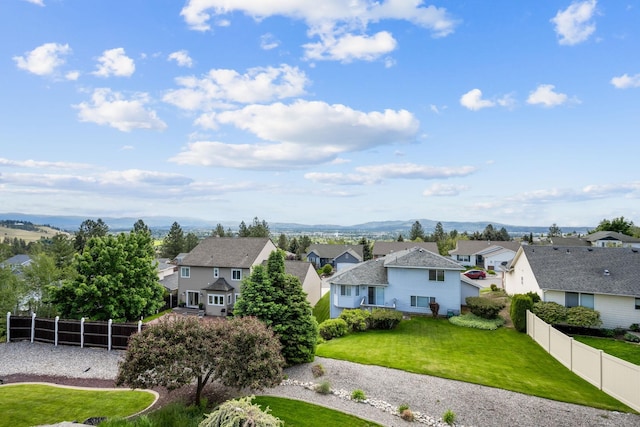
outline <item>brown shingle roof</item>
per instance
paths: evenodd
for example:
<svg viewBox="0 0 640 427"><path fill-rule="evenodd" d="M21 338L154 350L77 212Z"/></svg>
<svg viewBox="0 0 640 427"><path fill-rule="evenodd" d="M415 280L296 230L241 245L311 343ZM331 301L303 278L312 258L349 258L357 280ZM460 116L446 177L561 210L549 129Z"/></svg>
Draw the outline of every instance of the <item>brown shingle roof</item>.
<svg viewBox="0 0 640 427"><path fill-rule="evenodd" d="M203 240L190 252L183 259L179 265L199 267L221 267L250 268L254 263L261 252L271 239L267 238L232 238L210 237Z"/></svg>

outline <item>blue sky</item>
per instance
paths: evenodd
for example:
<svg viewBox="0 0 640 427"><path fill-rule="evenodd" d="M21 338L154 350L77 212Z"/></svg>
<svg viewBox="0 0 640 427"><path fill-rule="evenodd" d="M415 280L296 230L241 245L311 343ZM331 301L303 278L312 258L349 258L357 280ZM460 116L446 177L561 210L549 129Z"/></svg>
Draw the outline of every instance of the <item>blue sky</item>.
<svg viewBox="0 0 640 427"><path fill-rule="evenodd" d="M371 221L425 218L440 221L481 221L518 225L596 226L602 219L622 216L640 223L640 4L636 1L528 1L312 0L91 0L4 0L0 2L0 195L3 212L108 217L190 217L216 221L250 221L256 216L267 221L351 225Z"/></svg>

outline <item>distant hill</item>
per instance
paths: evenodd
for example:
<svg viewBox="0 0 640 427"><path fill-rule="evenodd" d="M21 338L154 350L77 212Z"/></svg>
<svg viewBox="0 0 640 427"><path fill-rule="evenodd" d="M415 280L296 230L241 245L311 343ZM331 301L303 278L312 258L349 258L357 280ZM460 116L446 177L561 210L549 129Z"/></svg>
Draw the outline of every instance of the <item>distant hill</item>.
<svg viewBox="0 0 640 427"><path fill-rule="evenodd" d="M315 232L324 233L374 234L379 233L395 235L402 233L406 237L416 219L408 220L395 220L371 222L347 226L327 224L276 223L267 220L272 233L305 233L310 234ZM141 218L149 228L156 230L168 230L174 222L180 223L181 228L186 231L193 229L213 229L219 222L225 229L229 228L236 231L241 221L235 222L197 219L193 218L178 218L162 216L140 217L100 217L107 224L111 231L127 231L132 229L134 223ZM437 223L441 222L445 233L454 230L467 233L482 232L490 223L497 231L504 227L510 235L537 234L548 234L549 227L503 224L489 221L467 222L437 221L428 219L418 219L426 233L432 233ZM46 224L70 232L74 232L78 230L82 222L88 219L97 220L99 217L39 215L16 213L0 213L0 220L11 220L29 222L36 224ZM565 227L558 225L563 232L575 232L586 235L590 227Z"/></svg>

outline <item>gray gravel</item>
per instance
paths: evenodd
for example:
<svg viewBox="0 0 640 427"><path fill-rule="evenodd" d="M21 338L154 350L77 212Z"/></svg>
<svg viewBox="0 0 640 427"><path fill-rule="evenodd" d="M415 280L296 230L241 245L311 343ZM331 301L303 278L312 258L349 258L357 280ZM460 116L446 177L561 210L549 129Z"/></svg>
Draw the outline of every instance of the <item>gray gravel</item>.
<svg viewBox="0 0 640 427"><path fill-rule="evenodd" d="M456 415L456 425L463 426L595 426L640 426L640 416L602 410L559 402L493 388L428 376L409 373L392 369L316 357L315 363L296 366L286 370L290 382L318 383L327 379L334 390L344 390L348 394L357 389L363 390L369 399L386 402L394 407L407 403L412 411L422 413L438 420L446 410L451 409ZM49 344L18 342L0 344L0 376L23 373L42 375L52 375L82 378L114 379L117 373L117 364L123 355L121 351L63 346L55 347ZM299 385L282 385L263 393L307 401L340 410L388 426L422 425L416 423L410 424L391 414L365 403L354 402L334 395L322 395ZM313 378L311 366L319 362L327 373L321 378Z"/></svg>

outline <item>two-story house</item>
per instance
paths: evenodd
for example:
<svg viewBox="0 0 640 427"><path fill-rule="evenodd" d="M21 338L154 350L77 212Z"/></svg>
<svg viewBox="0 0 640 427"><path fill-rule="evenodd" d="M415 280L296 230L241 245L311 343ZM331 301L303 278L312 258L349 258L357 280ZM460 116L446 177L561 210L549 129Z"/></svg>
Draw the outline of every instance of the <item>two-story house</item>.
<svg viewBox="0 0 640 427"><path fill-rule="evenodd" d="M307 251L306 260L314 264L316 268L320 268L329 263L337 272L345 268L363 261L363 253L364 249L362 244L350 245L328 244L311 244Z"/></svg>
<svg viewBox="0 0 640 427"><path fill-rule="evenodd" d="M466 296L479 296L479 286L471 281L462 281L460 272L464 270L456 261L418 247L392 253L384 257L364 262L335 275L330 280L330 318L338 317L343 309L380 307L399 310L403 312L427 314L431 313L429 303L436 302L440 305L440 315L446 315L450 310L458 314Z"/></svg>
<svg viewBox="0 0 640 427"><path fill-rule="evenodd" d="M221 316L228 314L232 309L235 302L240 295L242 279L251 274L253 267L268 259L270 253L277 249L274 243L268 238L238 238L210 237L203 240L190 252L179 261L178 295L181 303L190 308L203 307L206 315Z"/></svg>

